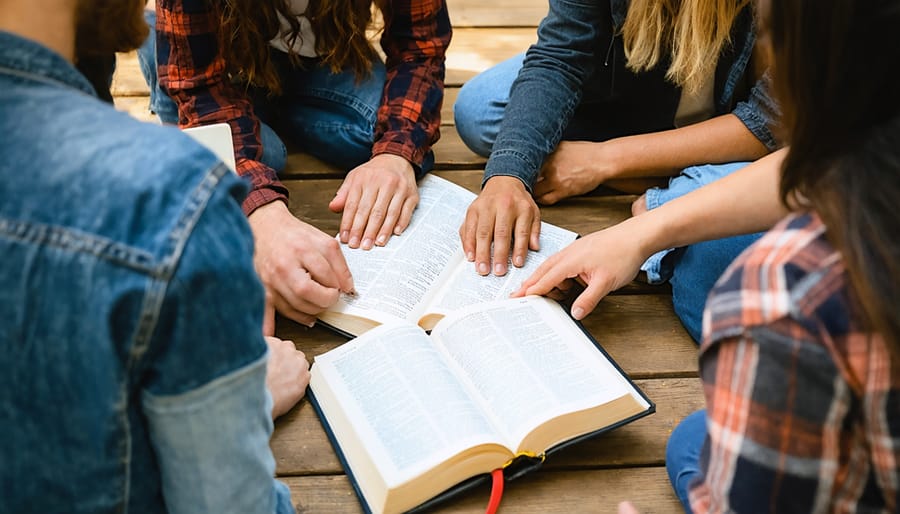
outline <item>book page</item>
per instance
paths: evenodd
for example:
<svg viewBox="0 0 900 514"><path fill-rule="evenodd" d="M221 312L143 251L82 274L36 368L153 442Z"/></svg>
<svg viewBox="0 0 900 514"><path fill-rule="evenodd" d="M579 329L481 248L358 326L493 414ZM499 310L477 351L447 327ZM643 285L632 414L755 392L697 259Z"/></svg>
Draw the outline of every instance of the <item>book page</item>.
<svg viewBox="0 0 900 514"><path fill-rule="evenodd" d="M436 176L428 175L419 182L420 201L409 226L401 236L392 236L385 247L376 247L368 251L340 246L353 275L357 296L342 295L334 311L372 318L384 323L392 319L403 319L415 322L424 310L426 304L437 289L435 285L450 273L454 265L463 258L458 232L468 206L476 196L471 192Z"/></svg>
<svg viewBox="0 0 900 514"><path fill-rule="evenodd" d="M557 303L545 298L529 297L518 299L511 299L468 308L443 319L432 333L432 337L442 345L459 368L486 411L493 414L495 424L503 429L513 448L528 433L543 422L556 416L609 402L631 392L628 382L580 330Z"/></svg>
<svg viewBox="0 0 900 514"><path fill-rule="evenodd" d="M489 421L453 375L450 367L425 333L415 325L395 325L381 326L315 359L313 376L320 375L330 386L341 403L343 411L389 487L401 483L467 448L480 444L501 442Z"/></svg>
<svg viewBox="0 0 900 514"><path fill-rule="evenodd" d="M577 234L557 226L542 222L540 240L541 248L539 252L529 251L524 264L521 268L513 266L510 259L507 274L501 277L495 275L481 276L475 271L475 263L463 260L457 267L426 310L427 313L447 314L451 311L477 303L508 298L548 257L558 252L577 238Z"/></svg>

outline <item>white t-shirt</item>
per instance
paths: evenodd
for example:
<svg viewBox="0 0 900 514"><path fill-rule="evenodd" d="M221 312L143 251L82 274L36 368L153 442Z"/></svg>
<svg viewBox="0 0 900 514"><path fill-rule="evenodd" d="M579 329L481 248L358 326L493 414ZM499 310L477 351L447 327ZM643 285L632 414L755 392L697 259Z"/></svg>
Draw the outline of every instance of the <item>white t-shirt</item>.
<svg viewBox="0 0 900 514"><path fill-rule="evenodd" d="M715 114L714 101L714 93L715 69L713 68L703 82L701 86L693 95L683 91L680 100L676 113L674 123L675 127L681 127L709 119Z"/></svg>
<svg viewBox="0 0 900 514"><path fill-rule="evenodd" d="M291 0L291 12L296 15L300 24L300 33L293 45L293 50L298 54L305 57L316 57L317 55L315 48L315 35L312 29L310 22L304 14L307 9L309 0ZM282 26L281 33L270 42L270 46L287 53L289 49L282 36L290 33L290 25L287 19L279 13L278 14Z"/></svg>

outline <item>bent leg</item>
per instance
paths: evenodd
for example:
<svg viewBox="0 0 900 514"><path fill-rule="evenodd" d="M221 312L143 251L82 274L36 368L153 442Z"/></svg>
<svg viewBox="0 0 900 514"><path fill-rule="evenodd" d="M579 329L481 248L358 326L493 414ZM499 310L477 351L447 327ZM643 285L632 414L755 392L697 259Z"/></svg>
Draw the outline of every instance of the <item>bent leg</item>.
<svg viewBox="0 0 900 514"><path fill-rule="evenodd" d="M671 249L652 255L642 267L651 283L659 283L668 280L672 286L674 310L693 339L699 344L702 336L702 316L708 294L726 268L746 248L762 236L758 233L702 242L679 249ZM652 209L701 187L744 167L748 163L733 163L721 165L703 165L685 169L682 174L671 179L668 188L651 188L645 195L648 210Z"/></svg>
<svg viewBox="0 0 900 514"><path fill-rule="evenodd" d="M701 477L700 462L700 456L707 433L706 424L706 413L704 409L691 414L681 421L671 434L666 447L666 469L671 483L686 512L690 514L689 492L692 482Z"/></svg>
<svg viewBox="0 0 900 514"><path fill-rule="evenodd" d="M459 92L458 97L453 107L456 129L464 143L475 153L485 157L489 156L492 147L497 137L505 108L509 100L510 87L521 69L525 54L523 53L509 59L479 74L466 82Z"/></svg>
<svg viewBox="0 0 900 514"><path fill-rule="evenodd" d="M373 61L372 73L358 82L352 71L346 70L340 73L332 73L328 66L322 66L313 59L304 60L305 67L299 68L283 62L282 71L284 94L279 101L280 113L277 124L281 134L304 151L332 165L348 170L366 162L371 158L374 130L385 81L385 66L380 60Z"/></svg>

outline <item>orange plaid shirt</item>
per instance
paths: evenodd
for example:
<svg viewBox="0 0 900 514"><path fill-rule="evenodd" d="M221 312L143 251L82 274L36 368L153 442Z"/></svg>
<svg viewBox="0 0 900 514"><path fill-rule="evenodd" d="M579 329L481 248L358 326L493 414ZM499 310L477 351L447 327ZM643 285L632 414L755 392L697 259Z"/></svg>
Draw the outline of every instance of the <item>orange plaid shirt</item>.
<svg viewBox="0 0 900 514"><path fill-rule="evenodd" d="M764 513L897 512L900 489L900 363L895 362L882 338L863 329L841 256L826 240L826 228L815 214L789 216L734 262L711 293L706 309L700 363L707 405L707 440L699 462L704 479L693 484L690 496L693 513L722 512Z"/></svg>
<svg viewBox="0 0 900 514"><path fill-rule="evenodd" d="M157 61L160 84L179 107L179 127L189 127L223 122L231 124L238 173L251 181L251 192L243 203L243 211L248 215L256 208L276 200L286 200L288 191L279 181L274 170L261 163L260 123L244 88L231 82L217 43L218 20L209 7L208 0L157 0ZM443 98L444 58L452 33L445 0L391 0L384 14L384 30L380 42L386 56L386 79L374 133L373 155L387 153L402 156L419 167L429 149L439 138L440 111Z"/></svg>

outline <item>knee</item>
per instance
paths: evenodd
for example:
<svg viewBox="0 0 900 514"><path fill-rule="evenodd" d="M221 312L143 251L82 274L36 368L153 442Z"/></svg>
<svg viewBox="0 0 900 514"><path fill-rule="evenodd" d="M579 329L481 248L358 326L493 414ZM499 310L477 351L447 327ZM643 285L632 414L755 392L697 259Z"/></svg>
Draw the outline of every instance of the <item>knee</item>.
<svg viewBox="0 0 900 514"><path fill-rule="evenodd" d="M460 137L469 149L478 154L485 157L489 156L495 138L490 135L490 123L499 123L490 121L488 114L488 106L477 82L470 81L461 88L453 108L455 126Z"/></svg>

